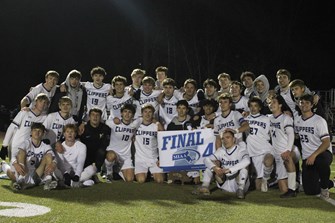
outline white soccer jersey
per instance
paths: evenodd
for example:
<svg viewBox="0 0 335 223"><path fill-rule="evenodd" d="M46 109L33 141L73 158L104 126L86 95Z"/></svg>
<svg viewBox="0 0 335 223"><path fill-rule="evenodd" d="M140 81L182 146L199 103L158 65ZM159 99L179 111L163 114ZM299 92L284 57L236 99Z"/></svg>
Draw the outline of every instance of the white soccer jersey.
<svg viewBox="0 0 335 223"><path fill-rule="evenodd" d="M34 145L34 144L31 139L32 138L30 138L26 140L19 145L19 148L25 151L26 153L26 163L29 170L33 170L37 168L35 167L38 166L42 159L45 154L50 153L54 158L54 154L50 145L45 144L42 142L38 145ZM13 162L17 159L12 159L11 162Z"/></svg>
<svg viewBox="0 0 335 223"><path fill-rule="evenodd" d="M135 140L135 158L136 162L149 162L156 161L158 158L158 148L157 135L158 127L156 123L152 123L148 125L144 125L143 122L136 131Z"/></svg>
<svg viewBox="0 0 335 223"><path fill-rule="evenodd" d="M174 96L173 96L169 99L165 98L163 99L163 103L159 105L159 115L161 123L163 123L166 130L167 125L171 122L171 121L176 114L177 116L177 112L176 107L177 109L176 103L178 102L178 98Z"/></svg>
<svg viewBox="0 0 335 223"><path fill-rule="evenodd" d="M121 98L115 96L109 95L107 97L107 110L110 113L108 118L112 117L112 118L116 117L121 118L121 107L125 104L131 104L133 103L133 99L132 98L128 93L126 90L124 94Z"/></svg>
<svg viewBox="0 0 335 223"><path fill-rule="evenodd" d="M206 128L206 125L210 124L210 120L208 120L204 117L206 116L205 115L201 116L200 126L198 127L202 128Z"/></svg>
<svg viewBox="0 0 335 223"><path fill-rule="evenodd" d="M93 84L93 82L85 82L84 85L85 88L87 93L87 113L93 108L98 108L102 110L103 111L102 118L104 120L108 119L107 118L106 107L107 101L107 97L109 94L111 87L111 85L109 84L104 83L100 88L96 88Z"/></svg>
<svg viewBox="0 0 335 223"><path fill-rule="evenodd" d="M252 157L260 155L265 154L272 151L272 145L269 143L270 139L270 121L269 117L259 114L255 114L257 115L250 115L245 119L248 121L250 128L249 133L246 140L247 144L247 149L250 157Z"/></svg>
<svg viewBox="0 0 335 223"><path fill-rule="evenodd" d="M197 114L199 111L200 102L198 97L198 93L197 93L189 100L187 100L188 103L190 108L193 110L194 114ZM185 101L184 95L185 93L178 91L173 91L175 92L174 95L180 100L184 99Z"/></svg>
<svg viewBox="0 0 335 223"><path fill-rule="evenodd" d="M299 116L298 111L296 109L296 104L291 95L291 91L289 87L289 89L285 91L280 91L280 95L282 96L286 103L289 107L293 113L293 117L296 118Z"/></svg>
<svg viewBox="0 0 335 223"><path fill-rule="evenodd" d="M45 93L48 97L50 102L55 93L57 86L54 86L49 92L43 85L43 83L41 83L32 88L30 92L25 96L27 97L29 104L30 102L30 109L33 109L35 105L35 100L36 96L40 93ZM44 110L45 115L47 111L47 107L45 112Z"/></svg>
<svg viewBox="0 0 335 223"><path fill-rule="evenodd" d="M302 147L302 159L307 159L313 152L317 150L322 143L322 139L331 137L330 136L328 131L327 122L322 117L316 114L312 114L314 115L307 119L303 119L301 115L294 121L295 127L295 132L299 134L300 139ZM331 146L327 149L331 152Z"/></svg>
<svg viewBox="0 0 335 223"><path fill-rule="evenodd" d="M77 141L71 146L66 145L66 144L65 140L62 144L64 148L64 153L60 155L61 162L58 161L58 165L62 165L63 166L59 168L65 172L69 172L72 170L74 171L75 175L77 175L80 177L83 170L86 157L87 148L86 145L79 141Z"/></svg>
<svg viewBox="0 0 335 223"><path fill-rule="evenodd" d="M147 94L142 90L141 89L140 99L138 100L134 100L134 104L136 105L136 113L134 117L136 120L136 118L141 117L141 107L145 104L152 104L155 109L155 113L157 116L158 112L158 105L159 105L157 101L158 96L160 95L162 91L160 90L153 90L152 93L148 94Z"/></svg>
<svg viewBox="0 0 335 223"><path fill-rule="evenodd" d="M240 112L231 110L229 114L227 116L223 117L222 114L214 119L214 134L217 135L222 132L227 128L235 129L240 127L241 125L245 120L241 114ZM235 134L235 136L238 141L242 140L242 133L237 133L239 134Z"/></svg>
<svg viewBox="0 0 335 223"><path fill-rule="evenodd" d="M51 145L60 140L63 134L63 127L67 124L74 124L76 123L72 116L68 117L70 118L64 119L60 114L60 112L49 113L43 124L46 128L47 129L46 138L50 140Z"/></svg>
<svg viewBox="0 0 335 223"><path fill-rule="evenodd" d="M114 151L119 155L120 155L123 160L130 159L131 157L131 149L132 139L136 130L136 124L132 123L128 124L128 125L122 122L122 119L120 124L116 125L112 119L107 119L106 123L111 129L111 133L109 146L107 147L107 151L113 150Z"/></svg>
<svg viewBox="0 0 335 223"><path fill-rule="evenodd" d="M3 143L3 145L9 145L11 142L12 149L11 156L12 158L16 156L18 151L18 146L24 141L30 138L31 130L31 124L34 123L41 123L46 119L46 115L37 115L32 111L20 111L13 120L11 124L6 133Z"/></svg>
<svg viewBox="0 0 335 223"><path fill-rule="evenodd" d="M231 173L226 176L230 176L235 174L240 170L247 167L250 163L250 158L246 149L246 146L244 142L242 142L237 145L233 146L232 148L226 149L222 148L222 147L215 151L215 153L207 158L205 158L204 162L207 168L211 169L216 165L211 161L214 160L219 160L221 163L221 167L225 168L230 169Z"/></svg>
<svg viewBox="0 0 335 223"><path fill-rule="evenodd" d="M235 110L242 112L245 111L250 111L248 105L248 101L249 99L247 97L243 96L242 95L238 101L233 101L233 105L235 106Z"/></svg>
<svg viewBox="0 0 335 223"><path fill-rule="evenodd" d="M274 115L270 115L270 123L271 135L272 143L274 150L275 153L279 155L288 150L290 150L293 148L287 148L288 140L288 136L286 130L288 128L293 128L293 121L291 117L283 113L278 116L274 118Z"/></svg>

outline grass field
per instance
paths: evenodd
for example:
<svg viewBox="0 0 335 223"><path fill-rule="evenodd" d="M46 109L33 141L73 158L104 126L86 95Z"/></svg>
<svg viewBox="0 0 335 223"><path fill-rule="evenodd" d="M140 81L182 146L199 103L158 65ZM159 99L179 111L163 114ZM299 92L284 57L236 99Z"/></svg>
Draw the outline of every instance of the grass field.
<svg viewBox="0 0 335 223"><path fill-rule="evenodd" d="M42 187L37 187L17 193L12 192L9 180L0 179L0 202L19 202L47 206L51 211L43 215L31 217L5 217L0 215L0 222L60 222L64 223L71 222L155 222L161 223L166 222L319 222L335 222L335 206L328 203L314 196L307 196L300 192L296 198L284 199L279 198L280 192L276 189L270 189L268 193L253 191L248 193L245 200L238 200L234 194L224 193L218 190L214 191L210 196L197 196L190 193L195 187L191 185L167 184L158 185L152 182L146 183L141 185L136 183L127 183L116 181L110 184L106 183L101 183L90 188L44 191ZM332 164L332 177L334 177L335 164ZM335 198L334 189L331 189L331 198ZM0 206L0 211L9 207Z"/></svg>

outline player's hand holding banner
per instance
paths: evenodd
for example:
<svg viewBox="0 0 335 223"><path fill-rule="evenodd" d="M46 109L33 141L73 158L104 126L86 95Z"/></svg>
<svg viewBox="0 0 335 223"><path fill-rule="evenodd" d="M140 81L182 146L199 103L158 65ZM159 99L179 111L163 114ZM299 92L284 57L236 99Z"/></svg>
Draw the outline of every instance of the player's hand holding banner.
<svg viewBox="0 0 335 223"><path fill-rule="evenodd" d="M179 131L158 131L158 146L159 152L160 166L165 172L187 170L201 170L206 168L203 162L204 158L214 153L215 147L215 138L214 134L213 129L200 129L188 131L187 130Z"/></svg>

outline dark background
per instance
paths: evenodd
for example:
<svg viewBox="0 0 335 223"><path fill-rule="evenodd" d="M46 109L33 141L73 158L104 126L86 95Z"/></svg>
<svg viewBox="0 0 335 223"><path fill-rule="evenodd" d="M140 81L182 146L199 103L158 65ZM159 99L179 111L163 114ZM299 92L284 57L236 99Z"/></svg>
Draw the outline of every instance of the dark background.
<svg viewBox="0 0 335 223"><path fill-rule="evenodd" d="M292 0L265 1L206 0L53 0L0 0L0 38L1 42L0 59L0 76L1 90L0 103L9 107L15 106L28 91L30 87L44 81L44 76L47 71L52 69L60 72L62 82L70 70L75 69L82 71L84 81L90 80L89 72L91 68L98 65L104 67L108 74L106 81L110 81L114 75L124 75L130 80L130 73L135 68L145 69L148 75L154 76L154 69L158 66L163 65L169 67L170 77L176 79L179 87L186 78L192 77L200 83L209 77L215 79L220 72L229 73L233 79L238 79L242 71L251 70L257 75L264 74L270 79L271 89L276 85L275 74L278 69L283 68L290 70L294 78L302 78L312 90L326 90L334 87L332 77L334 58L334 9L331 2Z"/></svg>

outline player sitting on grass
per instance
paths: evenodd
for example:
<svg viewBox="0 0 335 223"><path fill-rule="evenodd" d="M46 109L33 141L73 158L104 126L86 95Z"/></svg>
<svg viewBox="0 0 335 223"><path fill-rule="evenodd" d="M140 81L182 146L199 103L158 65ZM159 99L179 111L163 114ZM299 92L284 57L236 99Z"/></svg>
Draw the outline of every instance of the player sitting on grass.
<svg viewBox="0 0 335 223"><path fill-rule="evenodd" d="M232 192L236 193L237 198L241 199L245 199L245 194L250 184L248 180L248 170L247 168L250 163L250 159L246 149L246 145L243 141L238 144L235 143L236 139L233 132L234 131L226 130L219 135L224 146L216 150L214 154L204 159L205 164L207 169L214 173L215 178L217 187L223 190L228 192ZM203 185L203 186L199 188L199 194L209 194L208 184L207 187Z"/></svg>
<svg viewBox="0 0 335 223"><path fill-rule="evenodd" d="M68 124L64 126L64 133L65 141L61 145L57 144L56 148L57 168L62 172L64 179L64 184L71 187L90 186L94 184L94 180L90 180L96 173L96 168L94 164L87 166L84 170L84 165L86 157L86 145L76 139L78 129L76 125L72 124Z"/></svg>
<svg viewBox="0 0 335 223"><path fill-rule="evenodd" d="M31 138L26 140L19 146L19 150L16 158L11 161L12 163L10 167L7 163L2 163L2 169L12 181L13 190L18 191L26 188L41 185L39 184L44 183L44 189L48 190L56 188L57 182L52 180L52 174L56 168L56 163L54 158L54 154L50 146L43 143L42 138L45 132L45 127L40 123L33 123L31 126Z"/></svg>

